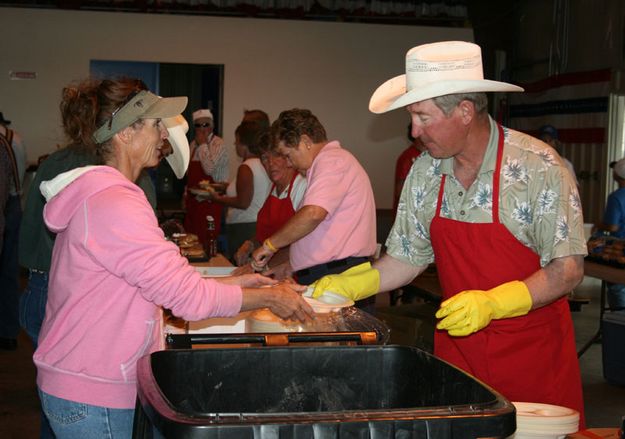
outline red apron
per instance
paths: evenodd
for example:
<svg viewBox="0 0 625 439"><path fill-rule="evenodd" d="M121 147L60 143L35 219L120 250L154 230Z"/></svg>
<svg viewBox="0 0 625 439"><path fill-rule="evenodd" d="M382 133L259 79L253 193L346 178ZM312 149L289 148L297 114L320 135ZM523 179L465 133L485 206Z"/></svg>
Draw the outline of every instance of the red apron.
<svg viewBox="0 0 625 439"><path fill-rule="evenodd" d="M275 185L272 186L270 194L258 213L256 227L256 240L261 243L267 238L271 236L276 232L293 216L295 212L290 195L297 173L295 173L289 185L287 197L282 199L272 195Z"/></svg>
<svg viewBox="0 0 625 439"><path fill-rule="evenodd" d="M491 321L487 327L467 337L450 337L446 331L435 330L434 351L436 355L468 372L497 390L510 400L553 404L572 408L580 412L580 429L584 427L583 404L581 379L575 347L574 332L567 300L563 297L551 304L532 311L526 316ZM496 164L493 180L493 223L469 223L443 218L440 214L446 176L443 175L438 196L438 207L429 229L444 300L468 289L487 290L509 281L525 279L541 268L539 256L515 238L499 220L499 187L504 138L502 127L498 126L499 139Z"/></svg>
<svg viewBox="0 0 625 439"><path fill-rule="evenodd" d="M209 201L204 201L200 202L196 200L194 195L187 190L185 200L186 212L184 224L185 231L196 234L201 242L205 244L206 238L206 231L207 227L206 216L211 215L215 219L215 223L217 234L221 232L221 218L223 209L223 205ZM208 180L213 181L212 177L206 175L202 169L200 161L193 160L189 162L187 174L187 188L198 187L198 183L202 180Z"/></svg>

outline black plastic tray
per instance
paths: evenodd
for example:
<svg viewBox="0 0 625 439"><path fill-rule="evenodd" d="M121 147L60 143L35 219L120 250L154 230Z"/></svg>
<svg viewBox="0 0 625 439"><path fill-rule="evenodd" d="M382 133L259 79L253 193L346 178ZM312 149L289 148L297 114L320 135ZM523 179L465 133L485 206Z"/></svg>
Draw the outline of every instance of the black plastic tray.
<svg viewBox="0 0 625 439"><path fill-rule="evenodd" d="M514 406L495 391L466 373L419 349L406 346L326 346L320 347L274 347L160 351L140 359L138 366L138 396L134 437L150 437L153 425L167 438L248 438L296 439L316 438L452 438L507 437L515 431L516 425Z"/></svg>

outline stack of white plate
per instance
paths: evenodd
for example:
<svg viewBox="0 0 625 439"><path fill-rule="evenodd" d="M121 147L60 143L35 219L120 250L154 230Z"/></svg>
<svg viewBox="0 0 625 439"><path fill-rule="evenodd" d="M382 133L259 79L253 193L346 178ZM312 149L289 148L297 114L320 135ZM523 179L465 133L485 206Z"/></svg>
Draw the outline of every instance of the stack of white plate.
<svg viewBox="0 0 625 439"><path fill-rule="evenodd" d="M516 408L516 414L517 428L516 433L510 438L519 439L561 439L566 437L566 435L574 433L578 431L579 419L579 413L572 409L560 406L546 404L525 402L512 402Z"/></svg>

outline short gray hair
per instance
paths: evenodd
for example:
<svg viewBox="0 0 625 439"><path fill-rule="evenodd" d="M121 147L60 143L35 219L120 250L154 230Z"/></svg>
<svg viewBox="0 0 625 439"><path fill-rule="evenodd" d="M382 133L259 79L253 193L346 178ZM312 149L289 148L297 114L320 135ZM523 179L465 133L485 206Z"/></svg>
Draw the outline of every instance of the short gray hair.
<svg viewBox="0 0 625 439"><path fill-rule="evenodd" d="M475 92L473 93L459 93L440 96L432 99L436 106L440 108L443 113L448 117L451 113L462 101L467 100L473 103L477 113L482 113L487 110L488 100L485 92Z"/></svg>

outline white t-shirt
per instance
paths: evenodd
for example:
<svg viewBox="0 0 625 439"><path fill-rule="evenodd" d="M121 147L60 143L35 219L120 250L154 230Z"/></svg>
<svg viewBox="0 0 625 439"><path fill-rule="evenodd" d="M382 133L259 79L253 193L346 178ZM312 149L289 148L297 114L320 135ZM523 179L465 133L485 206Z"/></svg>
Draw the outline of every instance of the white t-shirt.
<svg viewBox="0 0 625 439"><path fill-rule="evenodd" d="M292 187L290 196L293 208L297 211L304 196L307 186L307 180L301 174L297 173ZM277 194L277 189L275 186L270 194L280 199L283 199L287 197L289 186L287 186L281 194Z"/></svg>
<svg viewBox="0 0 625 439"><path fill-rule="evenodd" d="M247 209L241 209L229 207L226 219L226 224L247 223L252 223L257 221L258 212L263 205L271 189L272 184L259 158L251 158L244 161L240 166L247 165L251 170L253 174L254 193L250 204ZM229 183L226 191L226 195L231 197L236 196L236 190L237 176Z"/></svg>

